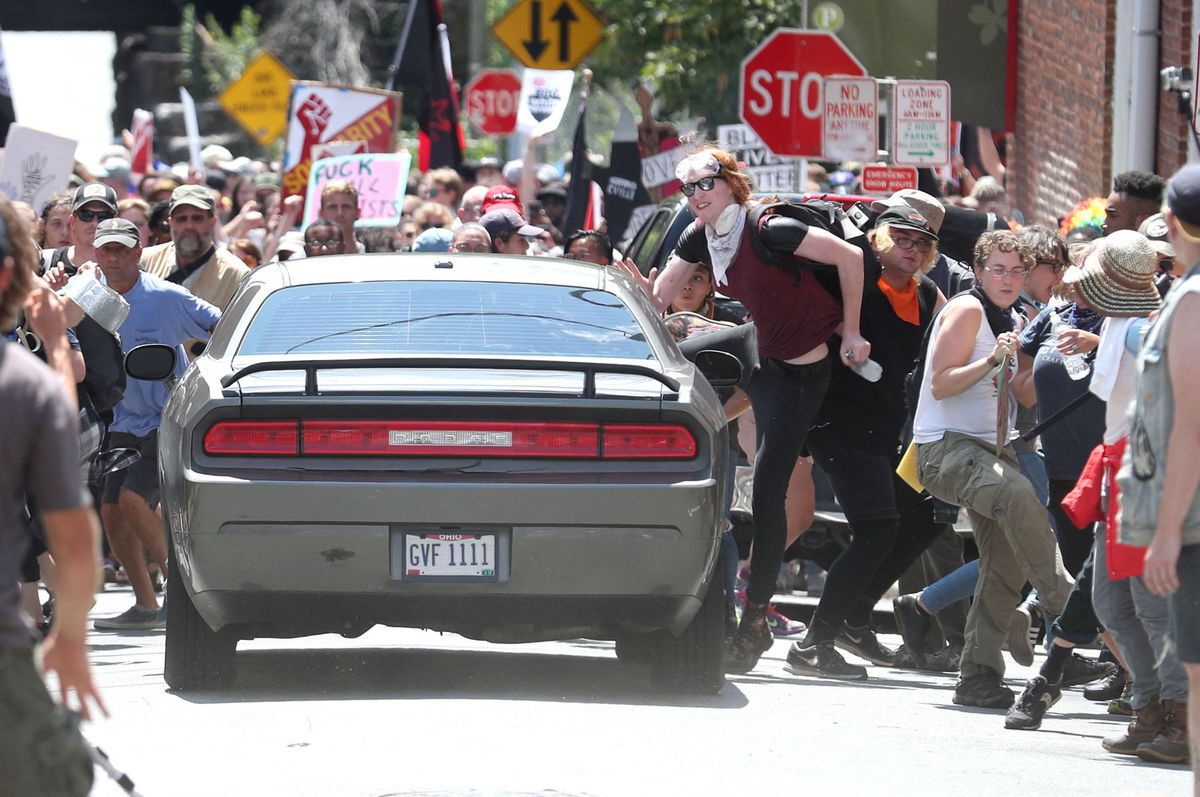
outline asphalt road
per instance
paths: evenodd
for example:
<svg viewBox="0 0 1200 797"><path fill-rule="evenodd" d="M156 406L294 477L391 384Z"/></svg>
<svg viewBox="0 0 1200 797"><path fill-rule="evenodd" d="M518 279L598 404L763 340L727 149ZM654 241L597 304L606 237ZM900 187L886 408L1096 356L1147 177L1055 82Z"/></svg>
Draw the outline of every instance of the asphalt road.
<svg viewBox="0 0 1200 797"><path fill-rule="evenodd" d="M542 795L771 795L775 794L998 795L1184 795L1191 789L1188 770L1112 757L1100 748L1101 737L1118 733L1124 721L1070 689L1038 732L1005 731L1002 713L960 708L951 704L952 675L871 668L871 680L857 685L798 678L782 670L788 644L779 640L751 675L732 677L719 695L705 698L664 697L650 689L645 669L619 665L609 642L583 640L502 647L424 631L376 628L354 641L333 637L241 642L237 687L221 692L178 694L168 691L161 675L165 632L91 632L92 661L112 715L84 729L146 797L197 795ZM111 587L99 597L92 617L117 614L133 602L130 591ZM95 796L124 793L99 769ZM1031 671L1010 663L1009 682L1017 690Z"/></svg>

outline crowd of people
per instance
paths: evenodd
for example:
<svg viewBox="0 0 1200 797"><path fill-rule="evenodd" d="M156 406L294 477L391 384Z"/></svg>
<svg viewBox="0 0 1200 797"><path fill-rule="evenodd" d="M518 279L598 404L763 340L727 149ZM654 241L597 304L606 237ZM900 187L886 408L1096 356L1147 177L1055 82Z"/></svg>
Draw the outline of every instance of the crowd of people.
<svg viewBox="0 0 1200 797"><path fill-rule="evenodd" d="M121 632L165 626L158 594L169 567L159 495L156 431L167 394L164 384L125 378L122 354L147 341L178 346L180 371L200 349L249 271L272 262L368 252L433 252L562 257L615 268L643 288L679 340L735 328L754 335L741 384L722 395L740 450L754 464L752 545L722 537L728 621L727 673L750 673L778 636L792 639L785 668L798 676L863 681L870 669L846 660L839 649L877 666L958 671L954 703L1006 711L1005 728L1035 730L1066 687L1093 684L1085 694L1133 718L1125 732L1102 743L1112 753L1179 765L1196 760L1200 709L1187 698L1200 684L1200 388L1196 342L1185 333L1200 307L1200 167L1186 167L1169 180L1136 171L1117 176L1097 218L1087 199L1057 229L1021 224L998 180L963 178L953 202L910 188L870 204L861 237L824 228L752 197L753 184L732 153L704 146L679 163L677 176L695 221L682 232L662 270L644 273L600 230L564 231L567 187L554 167L491 160L413 175L397 226L363 226L355 184L338 179L322 186L313 220L298 230L303 200L281 196L277 169L212 146L203 152L206 169L149 174L134 182L118 154L39 210L0 199L0 319L11 342L0 347L0 395L23 411L0 418L0 443L25 473L22 489L0 503L0 562L12 587L0 608L0 663L11 658L25 688L3 673L0 690L25 689L33 664L28 624L45 636L45 661L82 705L102 705L89 679L83 637L97 528L102 527L108 578L127 580L135 601L123 614L93 620L98 630ZM786 550L813 522L813 466L826 473L851 529L850 544L831 555L821 599L808 625L788 619L771 604ZM941 229L952 206L1001 221L981 225L961 263L943 250ZM890 650L871 627L872 609L898 581L902 592L893 602L903 646ZM1004 683L1005 652L1031 666L1039 639L1047 655L1019 696ZM969 519L977 558L967 557L955 523L961 509ZM52 722L49 697L30 711ZM822 189L835 178L816 169L809 176ZM1103 639L1099 659L1078 652ZM39 583L54 597L43 607Z"/></svg>

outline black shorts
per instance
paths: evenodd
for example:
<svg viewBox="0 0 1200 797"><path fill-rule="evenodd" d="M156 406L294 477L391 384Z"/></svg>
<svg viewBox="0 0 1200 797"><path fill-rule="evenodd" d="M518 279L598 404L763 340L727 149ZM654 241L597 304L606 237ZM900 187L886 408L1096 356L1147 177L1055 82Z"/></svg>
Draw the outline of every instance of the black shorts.
<svg viewBox="0 0 1200 797"><path fill-rule="evenodd" d="M1174 643L1178 659L1187 664L1200 664L1200 544L1192 544L1182 547L1177 567L1180 586L1170 597L1168 601L1171 639Z"/></svg>
<svg viewBox="0 0 1200 797"><path fill-rule="evenodd" d="M142 497L153 508L159 503L159 487L157 430L153 430L148 435L141 437L122 432L113 432L109 434L108 450L120 448L129 448L138 450L141 455L140 459L129 467L107 475L105 480L103 500L103 504L117 504L121 489L130 491Z"/></svg>

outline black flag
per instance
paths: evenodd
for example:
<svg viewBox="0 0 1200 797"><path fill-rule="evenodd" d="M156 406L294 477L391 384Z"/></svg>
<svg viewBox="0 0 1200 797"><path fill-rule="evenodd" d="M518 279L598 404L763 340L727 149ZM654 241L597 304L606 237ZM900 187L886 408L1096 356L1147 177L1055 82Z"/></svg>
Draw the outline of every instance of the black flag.
<svg viewBox="0 0 1200 797"><path fill-rule="evenodd" d="M459 120L459 106L451 69L449 43L440 0L411 0L393 63L389 86L393 91L399 83L419 87L421 92L418 116L419 144L418 168L422 171L443 167L455 167L462 162L465 142Z"/></svg>
<svg viewBox="0 0 1200 797"><path fill-rule="evenodd" d="M2 45L0 45L0 146L5 141L10 125L16 122L15 111L12 96L11 85L9 80L6 60L4 56Z"/></svg>
<svg viewBox="0 0 1200 797"><path fill-rule="evenodd" d="M573 144L569 188L562 232L565 238L582 229L594 229L595 223L589 223L590 218L594 216L592 182L592 165L587 153L586 134L587 90L586 85L580 100L579 113Z"/></svg>
<svg viewBox="0 0 1200 797"><path fill-rule="evenodd" d="M641 157L638 143L636 123L632 114L623 107L612 143L609 167L603 176L597 178L604 186L604 214L607 224L607 233L614 243L622 241L634 208L653 202L642 183L641 170Z"/></svg>

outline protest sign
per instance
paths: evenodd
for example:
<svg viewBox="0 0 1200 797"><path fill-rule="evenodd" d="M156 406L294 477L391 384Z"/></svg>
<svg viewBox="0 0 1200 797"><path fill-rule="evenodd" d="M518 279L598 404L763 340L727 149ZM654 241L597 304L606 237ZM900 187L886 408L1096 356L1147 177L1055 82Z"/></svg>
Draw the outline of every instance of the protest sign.
<svg viewBox="0 0 1200 797"><path fill-rule="evenodd" d="M732 153L739 162L745 164L745 171L751 178L754 190L764 192L788 192L796 189L796 159L776 157L766 146L750 126L745 124L718 125L718 140L720 148Z"/></svg>
<svg viewBox="0 0 1200 797"><path fill-rule="evenodd" d="M204 169L201 153L197 113L195 103L189 92L181 86L180 91L185 127L188 143L190 165L192 169L202 174Z"/></svg>
<svg viewBox="0 0 1200 797"><path fill-rule="evenodd" d="M574 70L544 70L526 69L523 76L521 92L518 103L517 131L532 136L539 136L556 130L561 122L573 86Z"/></svg>
<svg viewBox="0 0 1200 797"><path fill-rule="evenodd" d="M134 110L130 131L132 139L131 153L131 173L136 177L141 177L153 170L154 159L153 155L154 117L152 113L146 110L138 108Z"/></svg>
<svg viewBox="0 0 1200 797"><path fill-rule="evenodd" d="M73 171L76 141L13 123L9 128L5 144L5 157L0 169L0 191L11 200L27 202L39 215L53 193L64 190Z"/></svg>
<svg viewBox="0 0 1200 797"><path fill-rule="evenodd" d="M368 152L366 141L331 141L325 143L312 146L310 150L310 157L314 163L320 160L345 155L364 153Z"/></svg>
<svg viewBox="0 0 1200 797"><path fill-rule="evenodd" d="M332 180L346 180L358 189L360 217L355 226L395 226L399 225L411 162L411 155L406 152L385 154L360 153L321 159L312 164L306 198L305 227L317 219L320 209L320 194L323 187Z"/></svg>
<svg viewBox="0 0 1200 797"><path fill-rule="evenodd" d="M291 85L282 185L284 196L305 195L313 163L311 156L313 145L349 140L365 142L367 153L389 153L395 149L395 139L399 129L401 93L295 80Z"/></svg>

